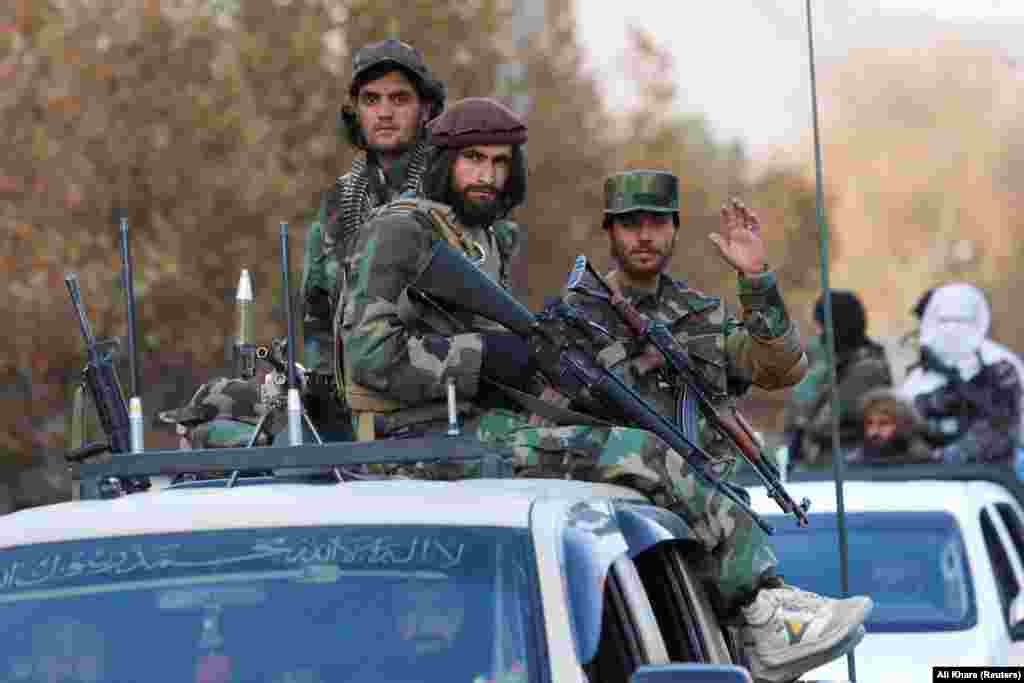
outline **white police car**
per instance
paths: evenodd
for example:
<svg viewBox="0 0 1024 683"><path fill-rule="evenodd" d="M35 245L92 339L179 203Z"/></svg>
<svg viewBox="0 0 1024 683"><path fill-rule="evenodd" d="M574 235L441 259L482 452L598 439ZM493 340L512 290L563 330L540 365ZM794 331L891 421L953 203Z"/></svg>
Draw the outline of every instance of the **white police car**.
<svg viewBox="0 0 1024 683"><path fill-rule="evenodd" d="M0 679L7 681L339 683L345 681L426 681L476 683L749 682L747 671L732 665L737 655L686 565L690 532L677 516L654 506L632 489L570 481L485 478L449 482L398 480L335 481L283 469L411 458L439 446L470 460L484 448L469 438L157 453L115 457L110 464L78 466L79 500L0 516ZM113 484L125 477L234 469L278 471L278 477L231 477L122 496Z"/></svg>

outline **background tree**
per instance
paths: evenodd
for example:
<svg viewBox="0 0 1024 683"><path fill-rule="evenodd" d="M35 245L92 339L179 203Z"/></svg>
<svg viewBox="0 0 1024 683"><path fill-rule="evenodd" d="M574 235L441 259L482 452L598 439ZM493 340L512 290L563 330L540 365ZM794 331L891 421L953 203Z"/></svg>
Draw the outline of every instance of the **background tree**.
<svg viewBox="0 0 1024 683"><path fill-rule="evenodd" d="M625 62L639 88L635 107L611 112L593 75L584 71L571 1L547 0L546 29L525 46L515 44L510 34L511 0L381 0L244 2L239 0L17 0L7 15L0 13L0 113L4 128L0 161L0 266L9 284L0 311L8 327L4 417L0 430L7 481L45 456L60 462L68 390L83 362L82 346L63 283L64 272L77 271L94 328L101 337L125 333L125 309L119 286L118 217L125 216L131 228L147 414L182 403L202 380L225 369L235 286L242 267L253 273L260 341L284 334L279 282L278 222L288 221L293 238L291 272L298 274L306 225L318 207L320 195L350 163L351 151L337 139L336 114L346 98L352 49L392 35L414 42L449 88L449 99L495 93L497 66L514 59L527 65L530 184L527 204L514 217L526 227L525 248L514 272L520 293L533 308L562 286L574 256L584 251L603 266L611 266L600 228L605 175L626 168L667 167L682 178L683 235L672 268L701 290L733 296L735 276L720 265L705 235L718 226L717 209L732 195L743 196L779 234L769 254L797 315L808 309L817 287L813 187L802 172L783 166L755 170L738 140L720 140L705 117L675 111L677 85L667 52L635 30ZM768 427L779 406L756 395L752 402ZM171 433L149 430L147 445L173 445Z"/></svg>

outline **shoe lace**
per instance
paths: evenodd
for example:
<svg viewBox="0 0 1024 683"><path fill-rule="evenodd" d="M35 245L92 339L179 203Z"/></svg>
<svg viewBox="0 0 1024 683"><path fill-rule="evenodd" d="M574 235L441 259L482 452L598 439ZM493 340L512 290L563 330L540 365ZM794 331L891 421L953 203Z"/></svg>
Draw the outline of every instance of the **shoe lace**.
<svg viewBox="0 0 1024 683"><path fill-rule="evenodd" d="M814 593L792 586L788 585L777 589L772 589L770 592L779 603L785 607L793 609L817 609L829 599Z"/></svg>

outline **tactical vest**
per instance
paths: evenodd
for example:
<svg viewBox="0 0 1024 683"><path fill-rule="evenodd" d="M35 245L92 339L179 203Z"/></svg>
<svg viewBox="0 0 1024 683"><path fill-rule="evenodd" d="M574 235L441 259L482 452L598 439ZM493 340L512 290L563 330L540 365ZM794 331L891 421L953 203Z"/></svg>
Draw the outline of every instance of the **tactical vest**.
<svg viewBox="0 0 1024 683"><path fill-rule="evenodd" d="M485 230L486 244L474 238L467 229L459 225L451 206L417 197L402 197L373 211L367 221L386 215L403 215L415 220L421 227L463 253L476 265L504 286L508 287L508 265L518 243L517 237L518 227L507 221L498 222ZM335 372L337 384L353 414L358 441L373 440L380 431L379 423L388 423L388 431L394 431L408 425L443 419L447 416L447 407L444 401L418 405L408 405L374 389L345 380L340 320L343 314L339 313L335 315ZM399 316L404 322L411 324L422 316L404 291L398 302ZM458 407L461 414L471 410L473 404L461 401ZM495 264L491 254L498 256Z"/></svg>

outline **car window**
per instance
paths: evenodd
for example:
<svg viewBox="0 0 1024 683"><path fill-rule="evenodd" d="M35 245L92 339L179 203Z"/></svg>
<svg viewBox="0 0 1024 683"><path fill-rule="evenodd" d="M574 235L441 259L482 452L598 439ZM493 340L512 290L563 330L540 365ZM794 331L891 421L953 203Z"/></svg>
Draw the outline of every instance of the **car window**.
<svg viewBox="0 0 1024 683"><path fill-rule="evenodd" d="M595 655L584 667L589 683L627 683L635 669L645 662L641 637L637 625L632 619L621 579L615 570L608 572L602 597L603 604L600 637Z"/></svg>
<svg viewBox="0 0 1024 683"><path fill-rule="evenodd" d="M873 632L905 632L966 630L977 624L976 602L961 531L954 517L945 512L875 512L846 514L850 593L871 595L876 605L865 627ZM779 570L789 584L824 595L841 595L836 516L832 513L810 514L808 528L795 528L791 520L778 515L765 516L777 529L771 541L779 558Z"/></svg>
<svg viewBox="0 0 1024 683"><path fill-rule="evenodd" d="M675 662L709 662L705 640L695 616L693 598L688 595L678 568L673 559L673 550L668 543L662 543L646 550L634 560L645 588L649 594L656 618L667 646L670 659Z"/></svg>
<svg viewBox="0 0 1024 683"><path fill-rule="evenodd" d="M526 531L488 528L343 526L337 527L254 529L117 538L24 547L0 552L0 631L0 681L58 680L59 671L78 671L78 680L105 683L139 680L141 671L147 681L238 680L271 683L279 681L406 681L541 680L540 663L532 658L542 637L534 606L538 600L532 551Z"/></svg>
<svg viewBox="0 0 1024 683"><path fill-rule="evenodd" d="M1009 533L1013 544L1018 556L1024 561L1024 524L1015 508L1009 503L1004 502L1000 503L996 503L995 507Z"/></svg>
<svg viewBox="0 0 1024 683"><path fill-rule="evenodd" d="M999 594L1004 619L1008 619L1009 613L1009 607L1012 601L1020 592L1020 586L1014 573L1010 559L992 520L988 509L983 509L980 514L980 522L984 541L993 569Z"/></svg>

